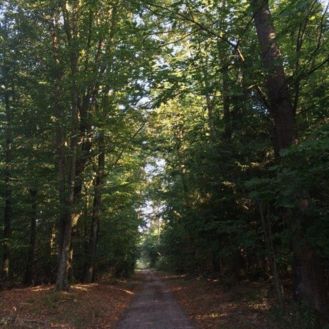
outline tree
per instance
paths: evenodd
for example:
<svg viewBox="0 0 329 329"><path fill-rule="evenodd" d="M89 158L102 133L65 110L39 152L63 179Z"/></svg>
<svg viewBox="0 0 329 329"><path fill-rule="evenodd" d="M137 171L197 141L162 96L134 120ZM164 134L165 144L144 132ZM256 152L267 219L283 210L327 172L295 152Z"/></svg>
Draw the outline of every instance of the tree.
<svg viewBox="0 0 329 329"><path fill-rule="evenodd" d="M293 144L295 137L294 110L291 100L282 62L282 57L276 41L276 35L271 16L268 1L262 1L255 0L251 2L254 14L255 25L261 50L261 56L264 68L267 76L266 83L271 115L274 121L275 135L275 148L278 154ZM326 283L325 276L321 267L321 262L316 253L303 236L301 224L295 222L293 242L292 241L295 260L295 292L296 296L306 299L313 307L325 314L327 310L327 297L324 291ZM316 274L313 272L316 268Z"/></svg>

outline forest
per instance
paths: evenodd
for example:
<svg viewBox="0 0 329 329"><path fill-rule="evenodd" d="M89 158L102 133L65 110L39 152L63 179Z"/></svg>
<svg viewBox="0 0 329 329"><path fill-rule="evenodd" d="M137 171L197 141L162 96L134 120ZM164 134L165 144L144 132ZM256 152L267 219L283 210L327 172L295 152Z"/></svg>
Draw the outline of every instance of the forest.
<svg viewBox="0 0 329 329"><path fill-rule="evenodd" d="M141 259L161 271L222 279L230 286L245 280L267 282L278 305L284 306L288 300L306 305L322 319L328 319L329 303L329 2L321 0L1 0L0 8L0 289L53 283L57 291L67 291L73 283L93 283L108 272L115 277L130 277Z"/></svg>

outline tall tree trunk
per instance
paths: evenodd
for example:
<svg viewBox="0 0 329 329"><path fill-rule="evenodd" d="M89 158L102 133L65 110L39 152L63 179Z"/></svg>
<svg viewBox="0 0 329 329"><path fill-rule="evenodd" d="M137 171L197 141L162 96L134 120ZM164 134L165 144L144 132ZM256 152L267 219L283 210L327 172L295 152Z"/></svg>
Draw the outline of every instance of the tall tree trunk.
<svg viewBox="0 0 329 329"><path fill-rule="evenodd" d="M78 211L84 179L83 174L87 163L90 158L91 140L91 130L90 111L96 105L96 96L99 91L99 81L96 81L83 91L78 81L80 72L79 67L79 61L80 51L78 46L79 38L78 24L79 16L80 2L74 2L69 11L64 1L61 8L62 10L64 25L70 57L71 104L71 117L72 123L71 130L70 159L69 172L67 182L68 208L68 213L63 224L61 244L61 253L59 259L59 267L57 285L57 289L60 290L66 285L62 282L68 282L68 275L72 275L73 259L72 230L79 220L81 213ZM98 66L94 73L105 73L106 65L98 61L103 43L102 35L99 41L99 47L98 52L94 60ZM111 30L109 36L109 45L115 30L114 26L117 9L114 5L111 20Z"/></svg>
<svg viewBox="0 0 329 329"><path fill-rule="evenodd" d="M69 282L68 277L70 269L72 266L72 254L71 246L72 230L75 213L74 209L75 203L76 166L77 164L78 142L78 131L77 129L79 120L78 111L76 78L76 71L72 71L72 122L70 147L69 164L69 172L67 182L67 194L68 198L66 203L66 209L65 216L63 216L60 229L60 250L58 262L58 267L56 284L56 288L58 291L67 290L69 287Z"/></svg>
<svg viewBox="0 0 329 329"><path fill-rule="evenodd" d="M209 63L208 62L208 58L206 58L204 63L203 64L204 68L203 69L203 77L201 81L201 86L204 90L206 105L207 112L208 126L210 136L210 140L212 143L216 142L217 135L216 128L216 120L215 101L212 96L212 87L210 84L211 81L209 77L208 70Z"/></svg>
<svg viewBox="0 0 329 329"><path fill-rule="evenodd" d="M88 252L88 260L87 269L85 280L87 282L93 282L95 279L96 255L98 239L98 234L99 230L100 220L102 205L102 191L104 180L105 158L105 153L104 134L103 131L100 135L98 142L99 144L99 150L97 168L96 179L95 177L94 194L92 218L90 233Z"/></svg>
<svg viewBox="0 0 329 329"><path fill-rule="evenodd" d="M31 204L30 225L30 241L28 249L27 260L24 279L24 283L27 284L31 284L32 282L33 270L35 254L36 238L36 229L37 207L37 190L35 189L30 189Z"/></svg>
<svg viewBox="0 0 329 329"><path fill-rule="evenodd" d="M72 176L72 171L76 172L74 166L76 152L71 152L70 157L71 161L70 174L68 174L67 169L68 162L66 155L66 147L64 125L65 116L64 109L64 105L62 101L62 87L64 74L59 51L58 28L59 30L59 13L54 11L54 22L51 33L52 40L54 83L53 99L54 109L54 113L56 117L56 159L58 175L58 187L60 210L58 225L58 265L56 277L56 290L63 290L68 289L67 269L68 265L68 255L71 236L71 198L70 191L72 191L72 183L70 180Z"/></svg>
<svg viewBox="0 0 329 329"><path fill-rule="evenodd" d="M69 268L69 261L70 251L71 237L72 229L71 216L67 216L66 218L63 218L63 222L61 224L61 233L60 231L61 236L60 241L61 239L60 251L58 259L58 267L56 281L56 290L59 291L68 290L69 288L68 274Z"/></svg>
<svg viewBox="0 0 329 329"><path fill-rule="evenodd" d="M86 282L93 282L95 279L96 265L96 257L100 219L102 208L102 192L104 181L105 159L106 155L105 140L105 136L103 131L101 131L98 141L98 154L96 174L94 189L94 194L92 216L89 239L87 250L87 258L85 266L85 272L84 274ZM107 51L108 53L109 71L111 67L113 58L113 39L116 31L116 27L118 10L118 3L113 5L110 21ZM83 134L87 137L83 149L84 158L86 159L88 153L91 147L91 143L88 143L88 135L91 130L90 122L88 121L87 112L87 106L81 106L81 124L80 129ZM103 97L103 101L99 115L106 121L106 111L111 108L108 96L111 86L107 85L104 91ZM89 106L94 106L97 111L97 108L95 98L95 91L94 96L90 97L95 101ZM88 104L90 96L84 98L83 104ZM96 92L97 89L97 83L93 87ZM106 67L101 66L103 71Z"/></svg>
<svg viewBox="0 0 329 329"><path fill-rule="evenodd" d="M79 4L75 3L71 12L68 12L65 5L62 6L64 21L64 27L67 39L67 44L70 51L70 70L71 92L71 130L69 164L69 172L67 181L68 209L67 213L62 224L61 235L62 233L60 252L58 264L57 282L56 284L57 290L64 290L69 288L69 277L73 277L73 256L72 231L81 216L78 208L81 197L81 193L84 180L83 173L87 162L90 156L91 143L89 134L91 130L91 126L88 115L88 111L92 105L90 103L90 99L95 100L88 92L81 102L81 92L79 88L78 78L79 70L78 64L79 60L78 37L78 8Z"/></svg>
<svg viewBox="0 0 329 329"><path fill-rule="evenodd" d="M230 110L230 106L229 87L229 83L228 68L224 68L222 74L223 74L222 79L222 92L223 110L223 114L224 128L223 137L225 141L226 142L230 142L232 135L232 120Z"/></svg>
<svg viewBox="0 0 329 329"><path fill-rule="evenodd" d="M282 62L282 57L276 39L276 35L272 20L271 14L267 0L250 0L254 15L254 20L260 46L262 63L267 74L266 83L268 100L270 107L270 112L274 122L275 134L275 141L274 145L277 155L281 151L293 144L295 136L294 110L292 104ZM295 230L293 238L293 251L295 260L294 273L295 282L294 285L295 294L298 298L306 300L310 305L323 314L327 314L328 306L326 292L326 284L324 272L321 261L315 251L309 244L303 234L299 219L295 219Z"/></svg>
<svg viewBox="0 0 329 329"><path fill-rule="evenodd" d="M262 63L267 75L266 80L267 93L269 102L271 115L274 121L275 131L275 150L278 154L282 150L288 147L294 142L295 134L295 124L294 113L290 98L289 91L283 67L281 53L276 41L276 35L269 7L267 0L251 0L254 13L254 19L261 52Z"/></svg>
<svg viewBox="0 0 329 329"><path fill-rule="evenodd" d="M1 276L3 280L8 280L10 273L10 243L12 232L12 201L11 178L12 154L12 133L11 129L12 121L9 97L9 93L6 89L5 94L5 114L6 118L5 137L5 146L4 150L5 154L4 187L4 218L3 222L4 224L2 249L3 247L3 255L1 267Z"/></svg>

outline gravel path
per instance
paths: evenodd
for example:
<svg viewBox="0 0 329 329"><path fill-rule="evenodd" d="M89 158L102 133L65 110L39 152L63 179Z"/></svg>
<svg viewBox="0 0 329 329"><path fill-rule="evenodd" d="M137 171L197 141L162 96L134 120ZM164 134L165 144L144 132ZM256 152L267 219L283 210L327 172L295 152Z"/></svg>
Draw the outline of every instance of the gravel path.
<svg viewBox="0 0 329 329"><path fill-rule="evenodd" d="M119 323L117 329L193 329L195 328L190 322L174 298L166 285L159 279L153 271L144 271L143 273L144 281L143 288L136 296L128 309Z"/></svg>

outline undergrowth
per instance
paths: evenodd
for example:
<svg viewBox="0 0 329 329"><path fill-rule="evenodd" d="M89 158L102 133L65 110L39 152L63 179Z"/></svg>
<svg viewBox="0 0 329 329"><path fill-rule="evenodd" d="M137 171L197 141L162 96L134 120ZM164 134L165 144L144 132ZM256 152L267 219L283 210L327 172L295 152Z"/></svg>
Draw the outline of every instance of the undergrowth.
<svg viewBox="0 0 329 329"><path fill-rule="evenodd" d="M276 307L272 307L270 314L270 318L276 325L278 329L329 329L329 324L322 323L321 319L317 312L312 309L304 303L292 303L283 309Z"/></svg>

